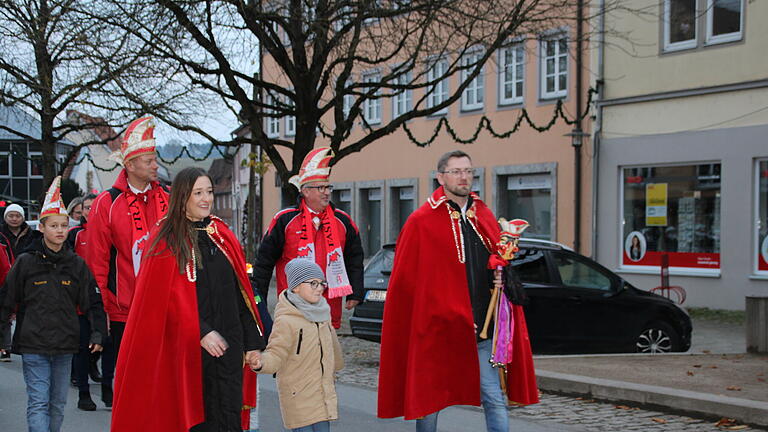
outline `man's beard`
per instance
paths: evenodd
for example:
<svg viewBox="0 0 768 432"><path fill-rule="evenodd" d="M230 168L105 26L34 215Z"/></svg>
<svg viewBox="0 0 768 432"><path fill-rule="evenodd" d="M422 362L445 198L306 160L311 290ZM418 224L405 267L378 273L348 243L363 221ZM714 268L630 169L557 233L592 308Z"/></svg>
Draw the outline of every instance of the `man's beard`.
<svg viewBox="0 0 768 432"><path fill-rule="evenodd" d="M467 185L468 186L446 187L446 189L451 193L459 197L466 197L468 196L470 191L470 187Z"/></svg>

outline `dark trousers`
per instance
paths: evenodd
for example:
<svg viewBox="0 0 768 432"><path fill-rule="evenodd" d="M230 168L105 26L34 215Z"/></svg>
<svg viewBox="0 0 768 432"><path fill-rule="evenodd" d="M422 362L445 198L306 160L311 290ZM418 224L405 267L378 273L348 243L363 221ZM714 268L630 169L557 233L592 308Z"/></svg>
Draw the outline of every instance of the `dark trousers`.
<svg viewBox="0 0 768 432"><path fill-rule="evenodd" d="M83 315L79 315L80 329L80 341L78 353L73 356L73 368L74 378L79 391L84 392L89 391L89 386L88 382L90 363L90 352L89 347L91 328L89 320Z"/></svg>
<svg viewBox="0 0 768 432"><path fill-rule="evenodd" d="M102 355L102 385L111 385L114 377L114 372L119 352L121 342L125 328L126 322L110 321L110 331L109 337L105 339Z"/></svg>

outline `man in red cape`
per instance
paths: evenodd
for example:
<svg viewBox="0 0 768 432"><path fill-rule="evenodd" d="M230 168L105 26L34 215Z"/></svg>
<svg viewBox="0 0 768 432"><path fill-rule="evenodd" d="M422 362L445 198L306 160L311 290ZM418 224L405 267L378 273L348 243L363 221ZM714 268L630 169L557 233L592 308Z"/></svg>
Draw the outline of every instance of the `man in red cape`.
<svg viewBox="0 0 768 432"><path fill-rule="evenodd" d="M195 282L189 281L185 274L179 272L176 258L166 249L165 242L160 241L156 250L163 252L144 261L136 283L137 290L134 297L123 340L123 347L117 363L114 407L111 432L188 432L190 428L204 421L202 366L197 296ZM214 241L229 259L239 282L241 292L258 324L262 328L245 266L245 258L238 241L222 220L212 216L211 221L222 241ZM243 409L250 409L256 405L256 375L245 365L243 373ZM159 412L163 415L146 416L147 412ZM131 319L134 315L142 319ZM155 240L153 235L149 244Z"/></svg>
<svg viewBox="0 0 768 432"><path fill-rule="evenodd" d="M489 364L491 341L479 339L478 334L483 324L493 286L501 286L499 272L493 273L488 269L504 263L495 250L500 237L500 230L492 212L471 190L473 171L470 157L465 152L455 151L443 155L438 163L438 180L442 186L435 191L425 204L409 217L399 237L385 306L382 335L379 382L378 416L384 418L404 416L406 420L417 419L417 431L436 431L438 411L453 405L481 405L481 393L488 431L508 431L507 402L530 404L539 402L528 337L525 325L515 325L513 362L507 365L509 381L507 398L502 394L498 371ZM515 313L515 319L524 321L520 314Z"/></svg>

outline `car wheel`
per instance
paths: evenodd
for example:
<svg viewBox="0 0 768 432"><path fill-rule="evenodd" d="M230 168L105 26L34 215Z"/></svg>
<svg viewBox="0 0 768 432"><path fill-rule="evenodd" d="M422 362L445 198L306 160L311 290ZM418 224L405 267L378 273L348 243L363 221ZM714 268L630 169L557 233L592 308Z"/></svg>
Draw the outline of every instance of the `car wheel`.
<svg viewBox="0 0 768 432"><path fill-rule="evenodd" d="M680 350L680 340L678 334L668 323L657 321L646 325L637 338L635 345L636 351L640 353L666 353Z"/></svg>

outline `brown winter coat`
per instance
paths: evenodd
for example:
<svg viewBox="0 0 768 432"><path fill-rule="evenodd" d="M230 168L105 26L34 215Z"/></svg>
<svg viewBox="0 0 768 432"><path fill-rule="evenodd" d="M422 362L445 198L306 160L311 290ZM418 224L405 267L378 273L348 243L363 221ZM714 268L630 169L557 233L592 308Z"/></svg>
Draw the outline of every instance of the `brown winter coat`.
<svg viewBox="0 0 768 432"><path fill-rule="evenodd" d="M286 428L291 429L307 426L322 421L338 419L337 398L334 381L334 373L342 369L344 364L342 351L335 332L329 321L318 323L308 321L283 293L279 297L275 312L275 319L268 345L261 357L262 367L259 373L276 373L280 404L283 421Z"/></svg>

